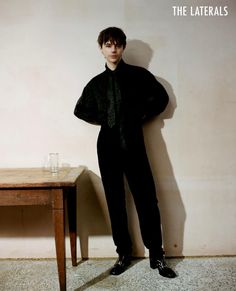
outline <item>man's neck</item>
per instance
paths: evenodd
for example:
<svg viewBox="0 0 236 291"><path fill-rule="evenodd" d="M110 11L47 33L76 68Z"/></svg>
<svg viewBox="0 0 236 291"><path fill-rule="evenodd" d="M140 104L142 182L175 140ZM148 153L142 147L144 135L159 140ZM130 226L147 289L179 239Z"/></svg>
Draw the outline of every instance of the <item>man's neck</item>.
<svg viewBox="0 0 236 291"><path fill-rule="evenodd" d="M109 62L106 63L108 68L113 71L116 69L121 60L121 58L119 61L115 63Z"/></svg>

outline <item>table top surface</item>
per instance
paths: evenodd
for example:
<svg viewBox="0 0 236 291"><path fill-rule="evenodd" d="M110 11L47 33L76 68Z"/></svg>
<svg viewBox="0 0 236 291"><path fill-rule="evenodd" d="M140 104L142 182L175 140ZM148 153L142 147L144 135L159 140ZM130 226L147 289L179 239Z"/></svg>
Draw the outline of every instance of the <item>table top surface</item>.
<svg viewBox="0 0 236 291"><path fill-rule="evenodd" d="M86 168L83 165L78 167L73 167L59 168L58 173L54 174L51 173L50 170L43 168L0 168L0 188L3 189L21 188L52 187L68 187L75 186L77 180Z"/></svg>

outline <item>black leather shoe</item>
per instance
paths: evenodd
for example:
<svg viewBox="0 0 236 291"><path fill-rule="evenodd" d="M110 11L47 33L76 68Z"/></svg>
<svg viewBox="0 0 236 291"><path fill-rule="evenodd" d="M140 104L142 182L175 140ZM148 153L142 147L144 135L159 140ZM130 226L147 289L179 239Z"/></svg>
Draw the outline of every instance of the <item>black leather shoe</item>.
<svg viewBox="0 0 236 291"><path fill-rule="evenodd" d="M131 263L131 259L130 256L124 255L123 256L119 256L119 257L113 267L110 271L110 274L113 275L119 275L125 271L126 271L128 267Z"/></svg>
<svg viewBox="0 0 236 291"><path fill-rule="evenodd" d="M177 277L177 275L172 269L168 267L164 258L164 257L160 258L150 258L150 267L153 269L158 269L161 276L169 278L173 278Z"/></svg>

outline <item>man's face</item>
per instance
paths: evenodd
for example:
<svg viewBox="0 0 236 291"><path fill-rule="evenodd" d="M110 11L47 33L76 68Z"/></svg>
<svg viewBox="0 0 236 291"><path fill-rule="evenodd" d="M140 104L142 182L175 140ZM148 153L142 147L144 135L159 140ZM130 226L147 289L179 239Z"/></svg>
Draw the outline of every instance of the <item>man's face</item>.
<svg viewBox="0 0 236 291"><path fill-rule="evenodd" d="M123 52L124 50L124 46L122 45L120 45L115 42L109 40L105 43L103 43L101 50L108 64L113 65L111 66L117 65L122 57Z"/></svg>

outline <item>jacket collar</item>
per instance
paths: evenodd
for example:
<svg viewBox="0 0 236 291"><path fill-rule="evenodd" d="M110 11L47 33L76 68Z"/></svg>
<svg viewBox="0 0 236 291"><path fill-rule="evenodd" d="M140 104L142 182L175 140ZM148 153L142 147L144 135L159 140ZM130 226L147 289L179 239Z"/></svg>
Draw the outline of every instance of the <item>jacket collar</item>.
<svg viewBox="0 0 236 291"><path fill-rule="evenodd" d="M108 74L115 74L121 72L124 68L126 64L123 60L124 59L121 59L117 66L115 70L108 69L110 68L106 65L108 64L105 65L106 71Z"/></svg>

